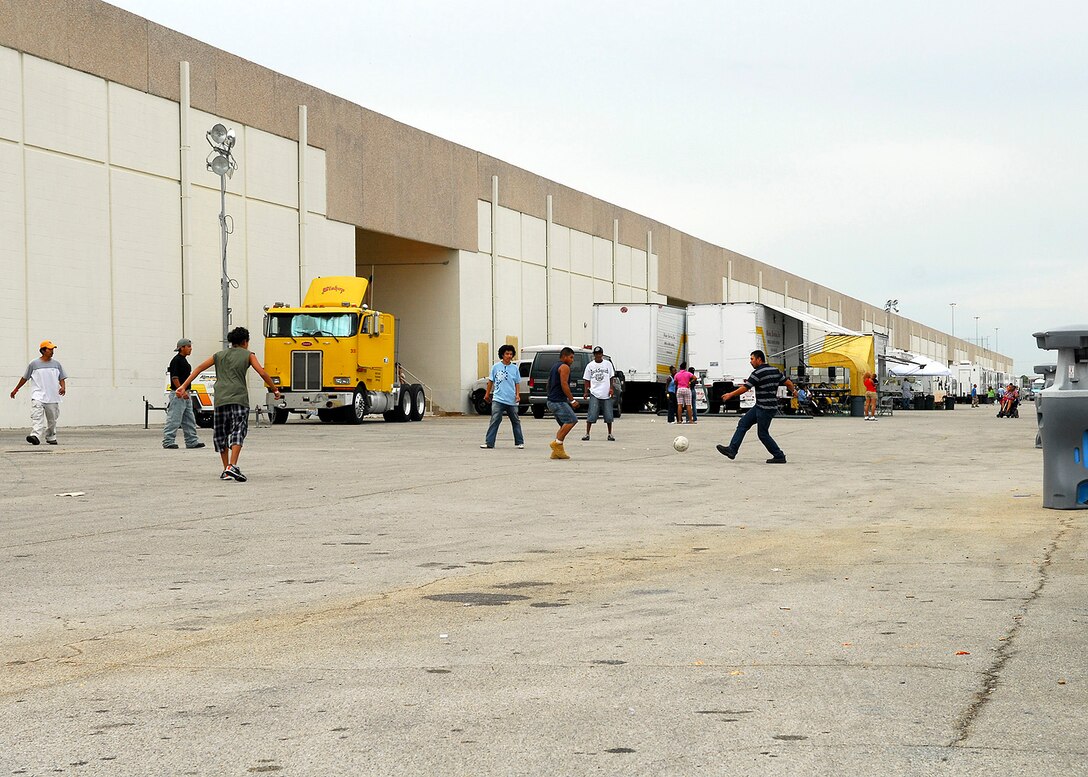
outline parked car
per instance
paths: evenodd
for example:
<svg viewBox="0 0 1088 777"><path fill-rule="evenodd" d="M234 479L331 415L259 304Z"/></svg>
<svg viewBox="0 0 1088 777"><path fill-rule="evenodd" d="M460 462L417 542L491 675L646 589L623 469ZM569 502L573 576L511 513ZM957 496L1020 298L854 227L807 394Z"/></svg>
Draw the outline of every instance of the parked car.
<svg viewBox="0 0 1088 777"><path fill-rule="evenodd" d="M532 348L534 354L530 369L528 385L529 389L528 401L534 417L539 419L545 416L550 371L559 358L563 345L546 345ZM585 413L588 409L588 402L582 400L584 389L584 381L583 376L587 365L592 359L592 350L587 348L574 348L574 361L570 368L570 387L572 395L580 401L576 412ZM625 379L622 372L617 372L613 378L613 401L614 417L619 418L622 413L622 402ZM612 361L607 355L603 358Z"/></svg>
<svg viewBox="0 0 1088 777"><path fill-rule="evenodd" d="M491 402L485 400L488 377L483 377L474 382L469 390L469 400L474 410L480 415L491 415ZM528 392L528 381L532 360L531 355L525 356L518 362L521 379L519 386L519 416L529 411Z"/></svg>

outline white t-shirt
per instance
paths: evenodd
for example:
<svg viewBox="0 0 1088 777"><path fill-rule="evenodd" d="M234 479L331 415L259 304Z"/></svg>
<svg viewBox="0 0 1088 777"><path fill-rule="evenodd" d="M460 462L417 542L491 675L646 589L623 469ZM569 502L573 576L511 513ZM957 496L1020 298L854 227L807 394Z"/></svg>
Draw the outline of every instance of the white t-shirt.
<svg viewBox="0 0 1088 777"><path fill-rule="evenodd" d="M59 392L60 380L66 380L67 376L63 368L55 358L45 361L39 358L29 364L23 376L33 387L31 395L31 400L46 403L58 403L63 400Z"/></svg>
<svg viewBox="0 0 1088 777"><path fill-rule="evenodd" d="M604 358L600 363L591 360L588 364L582 379L590 381L590 393L600 399L606 399L610 396L611 380L615 373L612 363Z"/></svg>

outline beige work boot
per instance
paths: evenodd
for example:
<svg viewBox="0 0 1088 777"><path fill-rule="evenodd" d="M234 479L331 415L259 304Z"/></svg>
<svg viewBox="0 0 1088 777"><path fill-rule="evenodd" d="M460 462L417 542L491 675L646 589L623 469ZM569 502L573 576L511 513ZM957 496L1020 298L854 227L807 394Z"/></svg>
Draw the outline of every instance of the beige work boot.
<svg viewBox="0 0 1088 777"><path fill-rule="evenodd" d="M565 451L563 444L553 440L550 446L552 450L551 457L553 459L569 459L570 457Z"/></svg>

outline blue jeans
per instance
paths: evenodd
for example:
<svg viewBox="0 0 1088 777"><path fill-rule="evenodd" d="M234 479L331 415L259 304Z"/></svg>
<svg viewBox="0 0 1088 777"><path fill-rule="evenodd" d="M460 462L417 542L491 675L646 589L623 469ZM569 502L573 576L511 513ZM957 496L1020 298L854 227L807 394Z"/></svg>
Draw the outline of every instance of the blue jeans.
<svg viewBox="0 0 1088 777"><path fill-rule="evenodd" d="M186 446L190 447L200 442L196 429L195 418L191 399L181 399L172 394L166 412L166 420L163 432L163 445L174 444L177 430L182 429Z"/></svg>
<svg viewBox="0 0 1088 777"><path fill-rule="evenodd" d="M595 423L602 415L606 424L610 425L614 422L613 413L613 405L614 401L612 397L601 399L591 394L588 399L589 403L587 415L587 420L589 424Z"/></svg>
<svg viewBox="0 0 1088 777"><path fill-rule="evenodd" d="M769 427L778 410L765 409L757 405L746 412L739 421L735 432L729 446L734 451L738 451L748 430L755 424L757 428L757 436L772 456L776 458L784 458L785 454L779 447L769 433Z"/></svg>
<svg viewBox="0 0 1088 777"><path fill-rule="evenodd" d="M515 445L524 445L524 440L517 405L509 405L493 400L491 406L491 417L485 440L487 447L495 447L497 434L503 415L507 415L511 421Z"/></svg>

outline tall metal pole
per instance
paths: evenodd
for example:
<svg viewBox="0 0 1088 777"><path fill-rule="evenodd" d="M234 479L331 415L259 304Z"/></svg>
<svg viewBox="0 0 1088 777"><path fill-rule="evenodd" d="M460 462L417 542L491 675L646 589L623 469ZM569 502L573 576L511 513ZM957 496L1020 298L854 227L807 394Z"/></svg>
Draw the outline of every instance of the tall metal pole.
<svg viewBox="0 0 1088 777"><path fill-rule="evenodd" d="M999 328L995 326L995 336L994 351L998 351L998 334Z"/></svg>
<svg viewBox="0 0 1088 777"><path fill-rule="evenodd" d="M227 336L229 328L229 318L230 314L229 301L229 291L230 281L227 269L227 230L225 205L226 179L225 175L220 175L221 183L221 210L220 214L222 271L221 280L222 306L222 328L223 336L222 340L224 349L229 347Z"/></svg>
<svg viewBox="0 0 1088 777"><path fill-rule="evenodd" d="M974 316L976 327L976 333L975 342L976 346L982 347L980 342L978 326L979 326L979 322L980 316Z"/></svg>
<svg viewBox="0 0 1088 777"><path fill-rule="evenodd" d="M955 335L955 308L958 303L950 303L951 311L951 330L950 334L954 339Z"/></svg>

